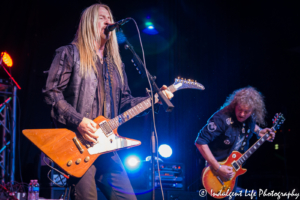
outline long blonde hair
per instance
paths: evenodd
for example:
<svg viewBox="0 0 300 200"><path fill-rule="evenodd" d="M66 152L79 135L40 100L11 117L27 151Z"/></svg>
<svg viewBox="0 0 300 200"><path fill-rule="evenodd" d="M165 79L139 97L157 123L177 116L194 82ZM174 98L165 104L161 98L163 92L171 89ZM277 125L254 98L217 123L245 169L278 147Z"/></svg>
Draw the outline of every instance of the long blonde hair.
<svg viewBox="0 0 300 200"><path fill-rule="evenodd" d="M265 125L265 120L266 110L263 95L254 88L250 86L247 87L243 88L242 88L235 91L230 95L229 96L226 101L222 107L223 110L227 112L234 112L235 108L237 104L244 105L248 106L253 109L253 111L252 115L255 121L261 125Z"/></svg>
<svg viewBox="0 0 300 200"><path fill-rule="evenodd" d="M77 32L74 39L71 43L76 45L79 51L80 57L80 73L83 77L88 73L94 72L98 74L96 66L97 54L96 55L97 50L96 43L101 41L100 36L99 30L98 30L99 8L102 7L108 11L113 24L113 18L112 13L110 9L107 5L103 4L94 4L83 11ZM110 39L106 43L106 47L107 57L111 62L115 63L118 69L121 78L123 83L122 63L120 55L115 31L112 32Z"/></svg>

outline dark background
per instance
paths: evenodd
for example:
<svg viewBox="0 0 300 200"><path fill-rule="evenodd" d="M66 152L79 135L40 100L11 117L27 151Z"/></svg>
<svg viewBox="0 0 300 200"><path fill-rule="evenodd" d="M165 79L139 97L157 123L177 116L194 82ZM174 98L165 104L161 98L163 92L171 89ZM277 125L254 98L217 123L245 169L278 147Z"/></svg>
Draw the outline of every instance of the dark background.
<svg viewBox="0 0 300 200"><path fill-rule="evenodd" d="M186 168L186 182L192 192L200 188L199 154L194 144L198 132L205 124L207 120L224 102L229 94L240 87L253 86L264 94L268 113L266 120L271 127L271 120L276 112L281 112L286 116L286 121L281 131L278 132L274 143L266 143L248 161L245 166L249 171L240 179L239 186L249 189L273 189L277 191L288 191L299 188L299 170L297 165L299 138L298 116L299 88L297 69L300 64L300 49L299 6L291 1L246 1L188 0L140 1L136 0L126 1L117 0L113 1L103 0L102 2L110 6L116 21L130 16L135 19L141 32L144 28L148 16L160 34L154 35L141 34L145 51L147 66L151 74L157 76L157 83L159 87L164 84L171 85L177 76L196 80L205 86L205 91L185 90L176 92L172 101L175 107L171 113L166 113L162 106L156 118L159 144L169 144L173 149L173 155L164 161L184 163ZM41 91L45 84L46 76L43 71L48 71L56 49L71 42L74 37L82 10L97 1L91 0L67 0L61 1L18 0L1 2L0 43L0 51L7 51L15 61L11 72L22 88L18 93L20 101L20 129L51 128L49 111L43 101ZM136 154L143 159L150 154L150 139L152 123L151 115L133 119L119 128L119 135L142 141L141 146L119 152L120 157L124 160L128 155ZM39 150L19 132L20 141L16 156L21 158L21 169L24 182L47 175L39 173ZM125 64L130 86L134 96L144 96L148 81L140 78L130 61L132 55L120 45L122 59ZM132 21L122 27L125 34L139 55L142 56L136 29ZM17 159L16 180L20 182L19 163ZM0 68L0 78L7 79L7 75ZM274 149L274 144L279 144L279 150Z"/></svg>

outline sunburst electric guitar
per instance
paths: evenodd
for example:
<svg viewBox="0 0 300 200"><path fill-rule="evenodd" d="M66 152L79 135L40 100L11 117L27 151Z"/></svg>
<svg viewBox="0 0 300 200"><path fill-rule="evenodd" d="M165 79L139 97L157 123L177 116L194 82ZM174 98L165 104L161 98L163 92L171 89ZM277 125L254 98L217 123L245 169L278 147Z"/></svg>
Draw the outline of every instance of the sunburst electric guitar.
<svg viewBox="0 0 300 200"><path fill-rule="evenodd" d="M101 115L94 120L97 124L97 129L96 133L99 137L97 139L97 143L93 144L83 139L81 134L67 129L28 129L22 131L24 135L52 160L66 172L70 175L77 177L81 177L101 154L104 154L122 149L134 147L140 145L140 141L123 137L117 133L117 129L119 126L145 110L151 106L151 99L149 98L140 103L123 113L112 119L107 119ZM173 93L178 90L185 89L193 89L204 90L204 86L196 81L179 79L178 77L173 85L169 86L167 89ZM159 102L157 93L155 96L155 103Z"/></svg>
<svg viewBox="0 0 300 200"><path fill-rule="evenodd" d="M235 185L236 179L238 176L244 174L247 170L243 168L242 169L242 165L271 135L267 133L262 137L254 144L243 154L237 151L233 151L228 158L224 162L218 162L222 165L226 165L232 167L234 172L234 177L229 180L225 180L217 174L215 170L214 170L209 166L205 167L202 172L202 181L203 185L208 193L213 197L217 199L225 198L227 196L231 193ZM280 113L276 114L273 120L273 127L270 129L277 130L284 121L285 119L283 115Z"/></svg>

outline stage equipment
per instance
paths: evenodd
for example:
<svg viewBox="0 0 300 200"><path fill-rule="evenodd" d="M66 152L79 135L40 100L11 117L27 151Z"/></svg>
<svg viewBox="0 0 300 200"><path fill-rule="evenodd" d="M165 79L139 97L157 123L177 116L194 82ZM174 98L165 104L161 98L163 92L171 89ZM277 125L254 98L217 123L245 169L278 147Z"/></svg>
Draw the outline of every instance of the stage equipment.
<svg viewBox="0 0 300 200"><path fill-rule="evenodd" d="M163 189L168 190L185 190L185 165L182 163L164 162L160 162L159 165L160 174L161 178L161 182ZM131 181L134 190L141 191L151 191L153 187L153 183L155 188L160 188L160 184L159 177L157 169L157 163L155 160L154 165L155 163L154 170L154 184L152 181L153 172L152 171L153 167L152 166L152 162L148 161L149 162L143 162L141 167L139 171L132 172L128 171L128 175Z"/></svg>
<svg viewBox="0 0 300 200"><path fill-rule="evenodd" d="M0 179L5 182L11 181L10 182L14 183L15 179L14 174L15 176L15 169L16 141L17 119L16 112L17 108L16 103L17 105L17 88L22 89L5 67L13 67L13 62L11 58L8 53L2 51L0 59L0 65L3 69L9 76L10 80L6 80L0 79L0 95L2 99L7 101L3 107L9 105L8 102L11 100L6 98L10 97L12 100L12 106L10 110L3 108L0 113L0 124L3 128L0 134L1 144L0 149L7 145L8 141L10 141L10 148L9 154L6 150L2 152L1 156L2 158L1 162L4 168L1 172L1 176Z"/></svg>
<svg viewBox="0 0 300 200"><path fill-rule="evenodd" d="M1 56L3 63L6 63L4 64L8 67L12 67L13 63L13 62L9 54L5 52L3 52L2 51Z"/></svg>
<svg viewBox="0 0 300 200"><path fill-rule="evenodd" d="M12 76L7 70L4 65L4 64L8 67L12 67L13 63L11 58L10 58L9 54L5 53L7 52L2 52L1 55L0 62L0 66L2 66L2 67L8 75L10 78L18 88L18 89L22 89L21 88L19 85Z"/></svg>

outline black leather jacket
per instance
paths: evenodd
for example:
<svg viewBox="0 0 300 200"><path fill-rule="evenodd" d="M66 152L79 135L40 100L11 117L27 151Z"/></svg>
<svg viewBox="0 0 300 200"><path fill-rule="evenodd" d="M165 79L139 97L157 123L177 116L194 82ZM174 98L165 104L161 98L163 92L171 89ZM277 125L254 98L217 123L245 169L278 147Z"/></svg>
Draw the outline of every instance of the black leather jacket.
<svg viewBox="0 0 300 200"><path fill-rule="evenodd" d="M77 127L83 118L84 117L88 118L92 108L92 106L98 83L97 78L95 73L88 74L83 79L79 74L80 65L79 52L75 45L68 45L58 48L56 51L56 55L48 72L48 76L45 89L42 91L45 96L45 102L51 106L51 116L57 121L65 125L73 127ZM122 111L124 111L146 99L148 97L138 97L136 98L132 97L128 84L126 74L123 65L124 85L120 84L117 86L116 93L113 99L114 109L115 113L111 116L117 116ZM115 70L117 70L116 66L112 64ZM121 77L112 77L116 79ZM119 76L119 73L113 73L116 74ZM104 78L101 75L100 78Z"/></svg>

